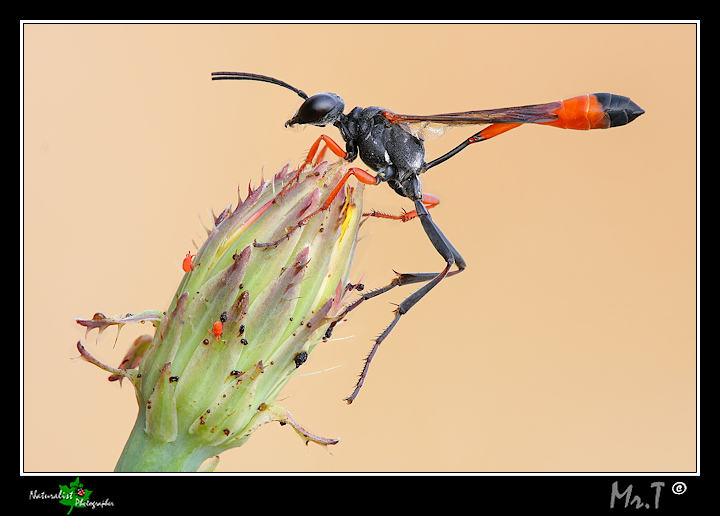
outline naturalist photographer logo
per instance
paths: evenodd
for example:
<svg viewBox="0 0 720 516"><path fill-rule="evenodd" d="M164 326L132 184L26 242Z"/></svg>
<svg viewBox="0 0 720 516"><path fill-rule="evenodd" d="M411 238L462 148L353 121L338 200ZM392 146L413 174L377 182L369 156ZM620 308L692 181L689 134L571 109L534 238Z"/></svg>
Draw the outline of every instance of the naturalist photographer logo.
<svg viewBox="0 0 720 516"><path fill-rule="evenodd" d="M56 499L62 505L69 507L67 514L70 515L74 508L102 508L115 505L110 500L106 499L100 502L92 501L89 499L92 491L85 488L77 476L76 480L68 485L59 485L59 492L50 494L34 490L30 492L30 500L39 499L45 500L52 499Z"/></svg>

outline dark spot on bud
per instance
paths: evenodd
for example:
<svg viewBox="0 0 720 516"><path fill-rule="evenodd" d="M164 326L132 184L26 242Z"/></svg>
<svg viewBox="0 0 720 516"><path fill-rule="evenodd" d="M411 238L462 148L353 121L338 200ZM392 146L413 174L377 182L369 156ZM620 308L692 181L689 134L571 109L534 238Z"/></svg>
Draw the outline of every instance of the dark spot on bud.
<svg viewBox="0 0 720 516"><path fill-rule="evenodd" d="M295 355L294 360L296 367L297 368L298 368L306 361L308 357L308 353L305 351L301 351Z"/></svg>

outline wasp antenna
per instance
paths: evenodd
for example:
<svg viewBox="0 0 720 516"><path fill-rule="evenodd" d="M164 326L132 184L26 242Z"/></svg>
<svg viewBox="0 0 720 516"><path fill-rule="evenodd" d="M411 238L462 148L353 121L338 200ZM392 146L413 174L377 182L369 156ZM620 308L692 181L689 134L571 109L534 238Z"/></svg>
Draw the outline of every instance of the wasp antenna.
<svg viewBox="0 0 720 516"><path fill-rule="evenodd" d="M252 80L271 83L288 89L294 92L304 99L308 99L308 95L301 90L292 86L285 82L275 78L258 74L242 72L232 72L223 71L219 72L211 72L212 80Z"/></svg>

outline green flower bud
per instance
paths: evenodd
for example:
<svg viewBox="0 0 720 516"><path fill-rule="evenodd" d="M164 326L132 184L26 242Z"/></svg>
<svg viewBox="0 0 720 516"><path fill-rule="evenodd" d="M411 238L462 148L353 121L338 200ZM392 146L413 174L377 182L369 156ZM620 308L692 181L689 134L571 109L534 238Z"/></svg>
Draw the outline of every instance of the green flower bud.
<svg viewBox="0 0 720 516"><path fill-rule="evenodd" d="M287 423L307 442L312 441L325 446L339 440L318 437L302 429L287 411L273 404L280 391L320 341L343 308L343 300L362 215L362 186L342 188L328 208L308 218L321 207L344 176L345 166L341 162L329 167L326 162L298 176L287 167L253 191L234 210L228 207L215 219L213 228L193 259L189 255L184 264L185 274L168 310L107 317L99 313L89 320L76 320L89 330L97 327L101 333L109 326L148 321L154 325L156 334L137 339L118 369L101 364L77 342L82 358L112 373L111 380L128 379L134 385L140 412L115 471L197 471L203 462L228 449L244 444L256 428L272 420ZM216 458L208 468L215 469Z"/></svg>

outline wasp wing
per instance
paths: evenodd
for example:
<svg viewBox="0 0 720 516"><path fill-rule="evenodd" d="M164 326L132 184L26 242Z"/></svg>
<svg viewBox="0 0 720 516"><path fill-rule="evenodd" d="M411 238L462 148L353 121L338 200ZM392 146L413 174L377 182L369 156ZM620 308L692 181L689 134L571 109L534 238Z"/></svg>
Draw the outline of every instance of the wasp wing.
<svg viewBox="0 0 720 516"><path fill-rule="evenodd" d="M454 125L473 125L499 123L546 123L556 121L559 116L554 112L562 107L562 102L551 102L551 103L485 110L450 113L424 116L416 115L398 114L388 111L383 111L383 115L392 123L419 123L427 125L431 124Z"/></svg>
<svg viewBox="0 0 720 516"><path fill-rule="evenodd" d="M399 122L403 129L420 139L424 141L431 141L440 137L453 127L453 125L442 123L436 123L423 120L419 122Z"/></svg>

